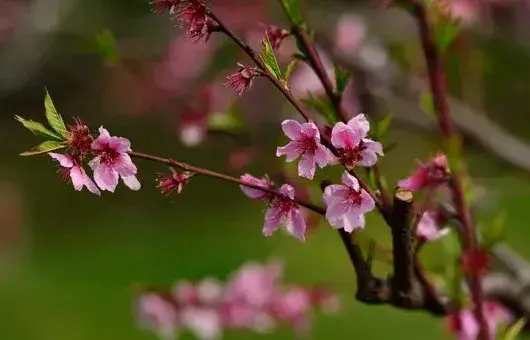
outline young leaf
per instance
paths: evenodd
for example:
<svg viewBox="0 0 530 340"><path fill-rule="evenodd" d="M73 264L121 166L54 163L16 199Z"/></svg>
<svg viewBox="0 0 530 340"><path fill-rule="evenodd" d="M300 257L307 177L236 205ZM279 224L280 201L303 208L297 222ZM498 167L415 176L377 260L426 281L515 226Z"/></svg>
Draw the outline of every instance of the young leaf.
<svg viewBox="0 0 530 340"><path fill-rule="evenodd" d="M329 124L335 124L338 120L338 118L331 102L327 97L323 100L318 99L310 92L308 92L308 97L301 101L305 104L324 116Z"/></svg>
<svg viewBox="0 0 530 340"><path fill-rule="evenodd" d="M334 71L336 82L336 92L342 95L351 77L350 73L347 72L341 69L338 65L334 65Z"/></svg>
<svg viewBox="0 0 530 340"><path fill-rule="evenodd" d="M388 114L376 123L373 130L374 130L372 134L373 139L378 140L379 140L384 137L388 130L390 126L392 120L392 116L390 112Z"/></svg>
<svg viewBox="0 0 530 340"><path fill-rule="evenodd" d="M434 110L433 101L431 92L427 90L422 92L420 98L420 106L428 115L432 117L436 117L436 114Z"/></svg>
<svg viewBox="0 0 530 340"><path fill-rule="evenodd" d="M504 227L506 218L506 212L502 211L489 223L481 228L480 229L483 247L487 249L490 249L504 239L505 235Z"/></svg>
<svg viewBox="0 0 530 340"><path fill-rule="evenodd" d="M308 63L309 61L308 57L304 54L297 52L299 53L296 53L292 56L296 59L303 62Z"/></svg>
<svg viewBox="0 0 530 340"><path fill-rule="evenodd" d="M262 41L262 50L260 54L260 58L263 63L267 69L276 79L280 80L282 77L282 73L279 66L273 48L267 36Z"/></svg>
<svg viewBox="0 0 530 340"><path fill-rule="evenodd" d="M301 16L301 3L300 5L301 0L281 0L282 5L286 14L293 25L298 26L302 23Z"/></svg>
<svg viewBox="0 0 530 340"><path fill-rule="evenodd" d="M40 154L63 148L67 146L65 142L51 141L46 141L27 151L20 154L22 156L28 156Z"/></svg>
<svg viewBox="0 0 530 340"><path fill-rule="evenodd" d="M56 133L51 131L45 127L40 123L32 120L27 120L17 115L15 115L15 119L21 123L22 123L22 125L33 133L47 138L51 138L60 141L64 139Z"/></svg>
<svg viewBox="0 0 530 340"><path fill-rule="evenodd" d="M65 125L63 120L61 116L57 111L54 105L50 95L46 89L45 102L45 111L46 117L50 125L59 135L65 139L69 136Z"/></svg>
<svg viewBox="0 0 530 340"><path fill-rule="evenodd" d="M515 340L517 336L521 333L527 322L526 318L522 317L509 327L502 339L505 340Z"/></svg>
<svg viewBox="0 0 530 340"><path fill-rule="evenodd" d="M106 64L110 66L114 66L119 59L119 55L115 39L113 33L108 29L106 28L101 31L95 34L95 38L94 36L96 47L98 52L101 56Z"/></svg>
<svg viewBox="0 0 530 340"><path fill-rule="evenodd" d="M434 30L435 40L437 44L440 51L443 51L454 41L458 34L460 29L460 24L453 20L438 20L435 25Z"/></svg>
<svg viewBox="0 0 530 340"><path fill-rule="evenodd" d="M287 67L285 72L283 78L286 84L288 84L290 77L293 71L296 66L297 62L297 60L292 60Z"/></svg>

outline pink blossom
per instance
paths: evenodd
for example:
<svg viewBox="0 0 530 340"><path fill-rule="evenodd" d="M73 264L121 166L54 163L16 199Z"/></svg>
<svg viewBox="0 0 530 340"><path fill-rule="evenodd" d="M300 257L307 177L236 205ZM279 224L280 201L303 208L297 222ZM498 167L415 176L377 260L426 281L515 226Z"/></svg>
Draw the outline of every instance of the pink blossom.
<svg viewBox="0 0 530 340"><path fill-rule="evenodd" d="M286 154L286 161L290 162L301 156L298 166L298 175L309 179L313 179L317 163L321 169L333 161L333 157L329 150L322 145L320 141L320 134L317 127L313 122L301 124L293 120L285 120L282 124L282 129L285 134L292 141L282 147L278 147L276 154L278 157Z"/></svg>
<svg viewBox="0 0 530 340"><path fill-rule="evenodd" d="M438 154L425 164L419 163L417 168L411 176L398 182L398 186L407 190L416 191L426 188L434 188L446 183L448 179L449 171L447 165L447 160L446 156L442 154Z"/></svg>
<svg viewBox="0 0 530 340"><path fill-rule="evenodd" d="M305 241L306 222L298 205L293 201L295 196L295 191L293 187L287 184L283 184L279 191L280 195L277 196L271 201L270 206L265 215L265 221L263 229L263 234L268 237L270 236L284 223L288 232L303 242Z"/></svg>
<svg viewBox="0 0 530 340"><path fill-rule="evenodd" d="M459 340L477 340L479 333L479 326L477 321L471 308L461 309L458 315L451 315L449 319L450 327L453 332L458 333ZM513 316L505 307L498 303L493 301L485 301L483 306L486 322L488 326L490 339L492 340L496 338L497 329L499 325L506 325L515 320Z"/></svg>
<svg viewBox="0 0 530 340"><path fill-rule="evenodd" d="M253 176L249 174L245 174L240 177L240 179L248 183L262 187L267 189L271 189L272 184L268 177L266 176L260 179ZM266 199L270 199L270 194L264 191L242 185L240 187L244 194L251 198L261 200Z"/></svg>
<svg viewBox="0 0 530 340"><path fill-rule="evenodd" d="M156 186L163 194L167 196L175 192L178 194L180 194L184 186L194 174L189 172L178 173L174 170L171 175L158 175L156 181Z"/></svg>
<svg viewBox="0 0 530 340"><path fill-rule="evenodd" d="M188 25L190 30L196 29L197 26L202 26L207 22L206 7L204 3L200 0L187 0L181 4L179 9L175 12L175 16L184 23Z"/></svg>
<svg viewBox="0 0 530 340"><path fill-rule="evenodd" d="M197 338L203 340L212 340L219 339L222 334L222 328L221 319L218 312L214 309L207 307L188 306L181 311L180 316L183 325L193 333L194 333Z"/></svg>
<svg viewBox="0 0 530 340"><path fill-rule="evenodd" d="M437 0L440 7L443 12L451 18L459 21L463 24L471 24L476 22L479 18L481 14L480 12L480 8L476 0Z"/></svg>
<svg viewBox="0 0 530 340"><path fill-rule="evenodd" d="M332 226L339 229L342 228L346 231L351 233L355 228L363 229L365 225L365 219L364 214L374 209L376 203L365 190L360 188L357 179L345 171L342 177L342 181L345 185L330 185L325 188L323 198L327 207L326 212L326 218Z"/></svg>
<svg viewBox="0 0 530 340"><path fill-rule="evenodd" d="M307 332L309 327L310 322L308 318L308 312L312 306L309 293L307 290L299 288L294 288L280 294L274 301L274 309L276 317L280 320L294 325L295 328L298 332L303 333Z"/></svg>
<svg viewBox="0 0 530 340"><path fill-rule="evenodd" d="M158 294L150 293L139 297L137 309L140 323L143 327L154 330L163 339L175 339L175 334L179 327L179 318L176 310L172 304L161 297Z"/></svg>
<svg viewBox="0 0 530 340"><path fill-rule="evenodd" d="M136 177L137 169L127 152L131 150L129 140L122 137L111 137L108 131L102 127L99 128L100 135L91 145L97 156L88 163L94 172L94 180L101 190L107 190L114 193L120 177L127 186L132 190L138 190L142 187Z"/></svg>
<svg viewBox="0 0 530 340"><path fill-rule="evenodd" d="M77 155L81 158L87 154L91 151L91 145L93 141L93 138L88 127L79 118L75 118L74 123L68 126L68 145L70 150L73 154Z"/></svg>
<svg viewBox="0 0 530 340"><path fill-rule="evenodd" d="M200 41L202 38L206 42L208 41L212 33L217 30L218 26L213 20L208 17L206 17L204 22L197 22L192 27L191 25L187 32L188 36L196 42Z"/></svg>
<svg viewBox="0 0 530 340"><path fill-rule="evenodd" d="M269 304L271 300L275 295L281 278L283 273L283 265L278 262L272 261L267 264L263 265L251 262L244 265L236 272L232 276L227 284L225 297L226 301L233 302L245 303L256 308L263 308Z"/></svg>
<svg viewBox="0 0 530 340"><path fill-rule="evenodd" d="M341 122L335 124L332 130L331 139L332 144L336 147L341 162L347 166L351 167L357 165L368 167L375 165L377 161L377 155L383 156L383 149L381 143L365 138L370 128L369 123L363 114L358 114L345 124Z"/></svg>
<svg viewBox="0 0 530 340"><path fill-rule="evenodd" d="M366 29L365 24L363 20L360 16L349 14L347 14L340 17L336 27L335 36L335 42L337 47L341 52L348 53L356 52L360 47L364 40L366 33Z"/></svg>
<svg viewBox="0 0 530 340"><path fill-rule="evenodd" d="M433 211L428 211L423 214L420 220L417 225L416 234L421 240L426 241L431 241L436 240L448 234L449 232L449 228L445 228L441 229L438 226L438 216L437 212Z"/></svg>
<svg viewBox="0 0 530 340"><path fill-rule="evenodd" d="M230 87L240 96L243 92L251 87L253 79L261 72L254 67L246 67L240 63L238 63L238 71L228 76L227 77L227 82L224 86Z"/></svg>
<svg viewBox="0 0 530 340"><path fill-rule="evenodd" d="M153 5L153 12L159 15L163 14L166 12L172 13L174 10L176 6L178 6L181 1L182 0L155 0L150 3Z"/></svg>
<svg viewBox="0 0 530 340"><path fill-rule="evenodd" d="M273 49L273 50L277 50L280 46L284 39L290 35L290 33L288 30L277 27L273 25L267 25L265 29L266 35L270 42Z"/></svg>
<svg viewBox="0 0 530 340"><path fill-rule="evenodd" d="M58 161L60 166L64 168L65 174L68 174L74 187L75 191L81 191L84 186L93 194L100 195L100 191L97 187L95 183L89 178L84 169L76 160L68 155L50 152L49 156Z"/></svg>

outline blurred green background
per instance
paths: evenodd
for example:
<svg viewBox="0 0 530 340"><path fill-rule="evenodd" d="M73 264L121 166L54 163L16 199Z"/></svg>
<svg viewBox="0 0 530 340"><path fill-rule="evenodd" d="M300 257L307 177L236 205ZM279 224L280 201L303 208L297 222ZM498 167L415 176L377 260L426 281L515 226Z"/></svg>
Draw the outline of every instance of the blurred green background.
<svg viewBox="0 0 530 340"><path fill-rule="evenodd" d="M185 187L182 195L165 198L154 187L154 173L167 170L161 166L143 161L136 161L143 190L134 193L121 185L115 193L96 197L84 192L75 192L60 180L47 156L23 158L17 155L39 141L15 122L13 114L44 121L43 90L48 87L60 112L66 117L80 116L95 129L103 123L112 134L129 137L135 150L176 158L236 175L242 171L251 171L258 176L263 166L270 170L281 162L274 159L274 148L284 140L279 138L279 121L293 112L283 107L277 95L269 95L273 99L260 102L261 110L274 112L264 118L252 118L254 103L244 105L244 116L261 148L270 152L260 162L237 172L227 169L226 160L234 146L233 141L213 138L194 148L185 148L179 140L175 101L186 101L193 89L179 89L180 94L163 105L142 109L139 115L128 111L136 93L128 87L132 71L123 73L124 62L110 67L90 44L94 34L107 26L117 38L121 59L140 68L152 59L162 58L167 44L178 32L168 20L150 14L147 1L0 1L1 6L16 4L19 9L13 30L0 44L1 85L0 102L0 274L0 340L155 339L155 335L141 331L136 325L131 306L131 294L136 283L167 287L180 278L197 280L205 276L224 278L248 259L264 261L272 256L285 259L286 281L311 284L324 284L342 297L343 310L339 316L316 316L313 339L384 338L399 336L407 339L446 338L444 322L421 313L401 311L386 307L365 306L354 300L354 276L336 233L322 222L304 245L280 232L268 239L260 234L264 207L246 198L236 186L206 178L198 178ZM521 138L530 136L528 113L530 62L528 50L513 40L510 35L500 33L470 44L480 52L484 66L479 71L482 96L481 106L490 117ZM470 173L487 189L483 199L490 205L478 215L486 220L500 211L507 211L507 243L522 254L529 257L530 181L526 172L507 164L470 140L466 142ZM414 165L414 159L424 159L436 150L436 135L396 123L387 139L399 145L380 162L390 184L407 175ZM461 79L466 69L462 69L461 55L449 54L449 72L453 94L466 100ZM373 214L368 218L366 233L384 245L388 244L389 234L379 218ZM291 330L281 329L270 335L228 334L225 339L289 339L293 337ZM215 58L217 63L231 65L239 55L229 48ZM40 33L24 32L24 26L32 22L29 13L42 10L33 16L42 20ZM45 25L53 5L60 8L56 25ZM390 267L382 261L376 263L377 271L384 272ZM258 84L253 91L260 92L264 84ZM272 5L272 16L278 14ZM336 12L343 9L338 2Z"/></svg>

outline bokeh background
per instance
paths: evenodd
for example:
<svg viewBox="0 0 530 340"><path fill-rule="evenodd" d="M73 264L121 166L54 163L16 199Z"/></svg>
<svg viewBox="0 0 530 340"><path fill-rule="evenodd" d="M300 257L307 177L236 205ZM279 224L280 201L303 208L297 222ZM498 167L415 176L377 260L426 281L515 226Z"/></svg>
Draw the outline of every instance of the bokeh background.
<svg viewBox="0 0 530 340"><path fill-rule="evenodd" d="M138 329L130 302L135 285L144 284L166 287L181 278L196 280L209 275L222 279L248 259L263 261L274 256L285 259L286 281L305 284L322 284L341 295L344 310L337 316L316 316L312 339L380 338L441 339L447 337L445 322L422 313L400 311L386 307L366 306L354 301L354 276L336 233L323 222L310 234L305 245L279 232L268 240L260 234L264 207L249 200L233 185L202 177L192 181L179 196L163 197L154 186L154 174L167 170L159 165L137 160L143 190L134 193L123 187L99 197L73 190L59 179L51 160L44 156L24 158L17 155L38 143L38 139L13 120L14 113L43 122L44 87L48 88L63 117L79 116L94 129L103 124L112 134L129 137L135 150L171 157L236 175L246 172L275 174L283 162L274 158L275 147L283 142L278 123L296 113L264 81L258 80L248 94L239 99L230 91L220 91L216 101L205 109L200 94L205 84L219 84L244 56L222 37L214 36L209 44L189 44L170 18L153 16L146 0L112 1L89 0L0 0L0 340L156 339L155 335ZM530 58L529 12L524 4L509 1L482 9L469 18L461 37L446 53L451 94L522 142L530 136L528 113ZM374 8L368 2L307 1L309 22L338 44L335 28L344 13L352 14L358 25L347 33L344 48L358 49L361 40L370 44L369 54L394 62L406 72L420 77L424 74L415 33L405 15ZM478 217L487 223L502 210L506 212L506 241L517 252L529 257L530 184L528 169L506 161L503 156L467 137L466 142L469 169L480 189ZM390 185L410 172L416 159L424 159L437 150L436 133L396 119L386 140L397 145L380 163ZM263 32L256 22L285 23L276 1L254 0L213 0L220 14L248 41L258 41ZM198 145L186 146L197 139L197 130L184 131L190 111L199 112L237 100L238 109L249 134L237 139L219 134L206 136ZM383 254L389 242L389 232L375 214L369 217L364 238L377 240ZM225 339L293 339L293 333L286 328L267 335L228 333ZM376 259L376 270L385 273L390 267L383 255ZM426 263L443 264L442 250L426 257ZM301 68L294 73L302 80L297 85L311 87ZM318 174L320 179L339 175L334 170ZM285 46L281 62L288 60L290 46Z"/></svg>

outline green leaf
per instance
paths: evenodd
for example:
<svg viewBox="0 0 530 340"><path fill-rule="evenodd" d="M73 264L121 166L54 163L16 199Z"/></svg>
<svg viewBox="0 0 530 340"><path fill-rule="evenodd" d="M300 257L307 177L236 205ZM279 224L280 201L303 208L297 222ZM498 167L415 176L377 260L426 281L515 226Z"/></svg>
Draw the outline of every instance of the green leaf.
<svg viewBox="0 0 530 340"><path fill-rule="evenodd" d="M302 21L301 16L301 1L299 0L281 0L281 3L284 10L291 23L296 26L297 26L301 25Z"/></svg>
<svg viewBox="0 0 530 340"><path fill-rule="evenodd" d="M332 103L329 98L325 97L322 101L316 97L310 92L308 92L308 97L302 100L302 102L324 116L329 124L334 125L338 120L337 115Z"/></svg>
<svg viewBox="0 0 530 340"><path fill-rule="evenodd" d="M430 116L434 118L436 117L436 112L435 114L432 96L431 92L428 90L421 92L420 99L420 107Z"/></svg>
<svg viewBox="0 0 530 340"><path fill-rule="evenodd" d="M306 55L299 52L298 52L293 55L294 58L303 62L308 63L309 61L308 57Z"/></svg>
<svg viewBox="0 0 530 340"><path fill-rule="evenodd" d="M351 77L350 73L341 69L338 65L334 65L334 71L336 82L336 92L342 95Z"/></svg>
<svg viewBox="0 0 530 340"><path fill-rule="evenodd" d="M17 115L15 115L15 119L21 123L22 125L33 133L37 135L43 136L43 137L55 139L59 141L64 140L56 133L51 131L45 127L41 123L33 121L34 120L27 120Z"/></svg>
<svg viewBox="0 0 530 340"><path fill-rule="evenodd" d="M526 318L522 317L510 326L504 335L502 339L505 340L515 340L517 336L521 333L527 322Z"/></svg>
<svg viewBox="0 0 530 340"><path fill-rule="evenodd" d="M293 71L297 64L297 60L292 60L287 67L285 72L283 78L286 84L288 84L290 77Z"/></svg>
<svg viewBox="0 0 530 340"><path fill-rule="evenodd" d="M374 140L381 140L386 134L389 128L392 121L392 116L390 112L389 113L375 124L372 135Z"/></svg>
<svg viewBox="0 0 530 340"><path fill-rule="evenodd" d="M457 21L453 20L443 20L441 19L436 21L434 29L434 34L436 43L440 51L445 51L455 39L457 37L460 30L460 25Z"/></svg>
<svg viewBox="0 0 530 340"><path fill-rule="evenodd" d="M482 244L485 249L490 249L500 242L504 240L505 236L505 229L504 229L506 218L506 211L502 211L496 215L490 223L481 226L480 231Z"/></svg>
<svg viewBox="0 0 530 340"><path fill-rule="evenodd" d="M48 90L46 90L45 101L45 112L47 120L50 125L59 135L65 139L68 138L68 133L65 125L63 120L61 116L57 111L54 105Z"/></svg>
<svg viewBox="0 0 530 340"><path fill-rule="evenodd" d="M116 42L114 36L111 31L107 27L101 31L95 34L94 39L95 39L96 47L98 52L101 56L106 64L110 66L114 66L119 59L119 55Z"/></svg>
<svg viewBox="0 0 530 340"><path fill-rule="evenodd" d="M59 149L64 148L68 145L64 142L52 141L46 141L31 149L20 154L22 156L30 156L40 154Z"/></svg>
<svg viewBox="0 0 530 340"><path fill-rule="evenodd" d="M263 63L269 72L278 80L282 80L282 73L279 66L273 48L267 36L262 41L262 50L260 54L260 58Z"/></svg>

